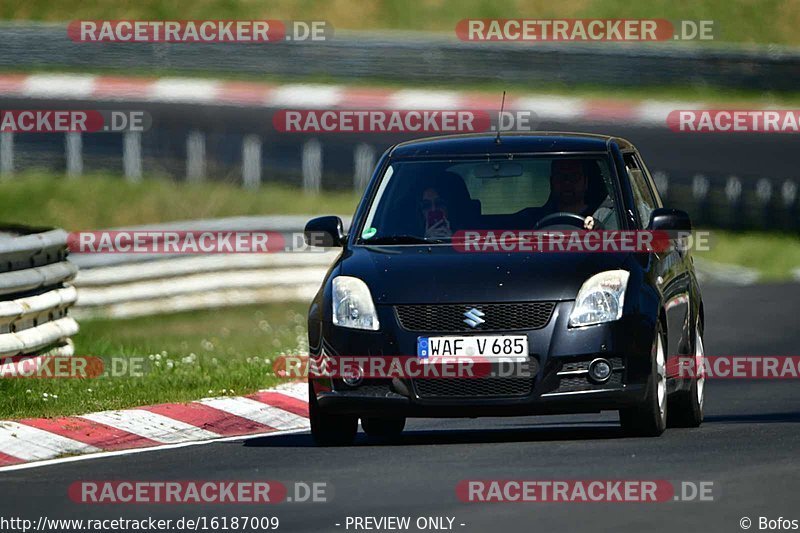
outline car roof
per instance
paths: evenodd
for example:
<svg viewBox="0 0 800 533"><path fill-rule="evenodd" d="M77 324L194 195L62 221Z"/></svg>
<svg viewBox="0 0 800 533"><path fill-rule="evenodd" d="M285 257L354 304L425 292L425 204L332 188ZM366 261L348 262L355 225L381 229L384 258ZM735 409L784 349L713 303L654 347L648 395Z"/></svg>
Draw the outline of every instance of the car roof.
<svg viewBox="0 0 800 533"><path fill-rule="evenodd" d="M586 133L552 132L538 132L534 133L500 133L500 143L496 142L497 133L464 134L423 138L399 143L391 151L391 157L419 157L443 155L470 155L524 153L539 153L606 152L608 142L615 142L622 151L635 150L634 145L625 139L618 137Z"/></svg>

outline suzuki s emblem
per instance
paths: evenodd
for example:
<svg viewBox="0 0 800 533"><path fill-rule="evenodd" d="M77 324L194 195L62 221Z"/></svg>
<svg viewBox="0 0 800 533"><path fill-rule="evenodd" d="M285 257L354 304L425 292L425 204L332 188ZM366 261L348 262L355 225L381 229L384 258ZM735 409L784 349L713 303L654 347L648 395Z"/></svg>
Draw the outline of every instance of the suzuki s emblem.
<svg viewBox="0 0 800 533"><path fill-rule="evenodd" d="M483 312L475 308L473 308L464 313L464 315L466 318L463 322L470 326L470 327L474 328L486 322L482 317L485 316Z"/></svg>

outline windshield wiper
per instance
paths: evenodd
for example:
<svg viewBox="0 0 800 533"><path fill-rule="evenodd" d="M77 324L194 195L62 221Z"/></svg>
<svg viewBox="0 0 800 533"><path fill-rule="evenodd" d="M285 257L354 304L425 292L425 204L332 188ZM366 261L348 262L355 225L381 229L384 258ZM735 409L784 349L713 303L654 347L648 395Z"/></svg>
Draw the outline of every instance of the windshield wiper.
<svg viewBox="0 0 800 533"><path fill-rule="evenodd" d="M440 239L432 239L411 235L390 235L367 240L362 240L363 244L373 245L380 244L440 244L446 242Z"/></svg>

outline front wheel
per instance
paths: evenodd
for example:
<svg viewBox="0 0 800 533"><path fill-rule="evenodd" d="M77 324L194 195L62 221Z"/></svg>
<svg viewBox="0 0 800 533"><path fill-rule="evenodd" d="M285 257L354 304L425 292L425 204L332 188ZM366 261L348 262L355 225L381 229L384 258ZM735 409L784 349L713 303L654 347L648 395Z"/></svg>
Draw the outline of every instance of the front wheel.
<svg viewBox="0 0 800 533"><path fill-rule="evenodd" d="M318 446L344 446L352 444L356 436L358 421L357 417L345 415L336 415L324 413L317 404L316 396L310 382L309 385L309 414L312 438Z"/></svg>
<svg viewBox="0 0 800 533"><path fill-rule="evenodd" d="M623 409L619 411L621 426L626 432L639 436L660 436L666 428L667 422L667 386L665 344L663 333L660 326L657 330L653 346L651 350L651 362L652 368L646 397L642 404L635 407Z"/></svg>
<svg viewBox="0 0 800 533"><path fill-rule="evenodd" d="M691 381L689 390L678 391L670 398L669 407L669 427L683 427L688 428L701 426L704 416L703 408L704 404L705 381L704 368L704 346L702 336L698 325L695 332L694 361L693 369L696 375Z"/></svg>

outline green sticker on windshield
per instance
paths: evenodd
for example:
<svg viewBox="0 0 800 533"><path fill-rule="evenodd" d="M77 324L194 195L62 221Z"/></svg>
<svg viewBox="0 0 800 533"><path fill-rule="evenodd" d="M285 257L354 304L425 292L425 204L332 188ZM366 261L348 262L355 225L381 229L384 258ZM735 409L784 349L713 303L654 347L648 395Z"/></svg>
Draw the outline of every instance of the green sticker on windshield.
<svg viewBox="0 0 800 533"><path fill-rule="evenodd" d="M362 238L367 239L369 239L373 237L377 233L377 229L373 227L369 227L371 228L366 228L362 233Z"/></svg>

